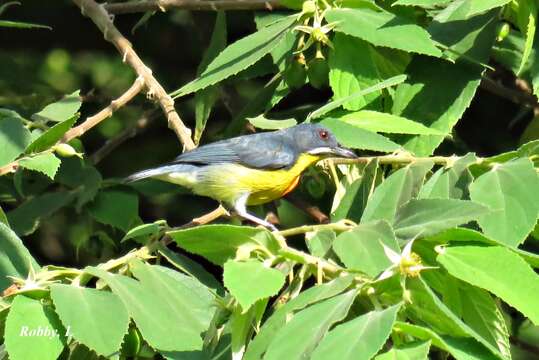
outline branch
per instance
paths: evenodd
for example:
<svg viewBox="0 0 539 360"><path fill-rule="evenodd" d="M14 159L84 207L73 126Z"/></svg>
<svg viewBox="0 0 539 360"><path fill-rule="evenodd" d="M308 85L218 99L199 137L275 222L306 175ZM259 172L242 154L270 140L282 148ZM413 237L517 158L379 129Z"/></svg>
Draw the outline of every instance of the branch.
<svg viewBox="0 0 539 360"><path fill-rule="evenodd" d="M102 121L108 118L119 108L123 106L144 89L144 80L140 77L138 77L129 89L119 97L111 102L108 106L92 116L87 118L84 122L74 128L70 129L63 137L62 142L68 142L74 138L82 136L86 132L97 125Z"/></svg>
<svg viewBox="0 0 539 360"><path fill-rule="evenodd" d="M127 140L132 138L145 129L149 123L156 114L145 114L139 120L138 119L134 125L127 128L114 137L106 141L105 144L90 156L90 160L94 165L98 163L107 156L113 151Z"/></svg>
<svg viewBox="0 0 539 360"><path fill-rule="evenodd" d="M336 158L330 160L335 164L369 164L371 161L378 160L379 164L404 165L420 161L432 161L436 164L445 166L450 165L461 157L455 155L447 157L442 156L422 157L416 157L408 153L397 153L393 154L380 156L360 157L353 159ZM477 163L481 163L483 159L478 157Z"/></svg>
<svg viewBox="0 0 539 360"><path fill-rule="evenodd" d="M515 84L520 87L521 87L521 91L508 88L493 80L487 77L483 77L479 87L490 92L496 95L509 100L517 104L526 105L532 107L538 107L538 101L536 97L527 91L523 91L522 87L522 80L516 82Z"/></svg>
<svg viewBox="0 0 539 360"><path fill-rule="evenodd" d="M148 90L147 94L149 98L155 98L166 115L168 120L169 127L174 130L185 149L189 150L194 148L195 146L191 138L191 131L185 126L174 108L174 101L167 93L158 81L153 77L151 69L145 65L134 50L131 44L118 30L114 25L112 21L111 16L104 7L100 5L93 0L72 0L81 9L81 13L89 17L96 25L104 35L105 40L111 42L123 56L123 61L130 65L134 69L138 76L142 78Z"/></svg>
<svg viewBox="0 0 539 360"><path fill-rule="evenodd" d="M324 224L329 222L329 217L320 210L317 206L311 205L304 200L297 196L291 194L286 196L286 199L290 201L290 203L307 214L319 223Z"/></svg>
<svg viewBox="0 0 539 360"><path fill-rule="evenodd" d="M282 7L278 0L142 0L140 1L128 1L120 3L105 4L105 10L111 14L122 14L161 10L163 12L172 9L214 11L221 10L271 10Z"/></svg>

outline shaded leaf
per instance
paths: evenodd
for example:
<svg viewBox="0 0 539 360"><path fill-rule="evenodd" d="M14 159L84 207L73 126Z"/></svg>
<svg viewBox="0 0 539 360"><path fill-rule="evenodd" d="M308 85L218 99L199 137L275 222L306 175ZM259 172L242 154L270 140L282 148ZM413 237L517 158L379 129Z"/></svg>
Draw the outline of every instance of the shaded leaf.
<svg viewBox="0 0 539 360"><path fill-rule="evenodd" d="M4 166L17 158L21 154L22 154L30 142L31 137L30 133L23 125L20 119L13 117L8 117L0 116L0 166Z"/></svg>
<svg viewBox="0 0 539 360"><path fill-rule="evenodd" d="M89 208L90 214L98 221L104 224L111 225L124 231L128 231L138 217L138 198L135 193L121 190L104 190L99 193Z"/></svg>
<svg viewBox="0 0 539 360"><path fill-rule="evenodd" d="M450 168L441 168L433 174L427 182L422 187L418 196L420 198L438 198L447 199L451 198L456 199L469 199L469 186L473 180L473 178L468 168L469 165L474 164L477 160L476 156L472 153L469 153L454 162Z"/></svg>

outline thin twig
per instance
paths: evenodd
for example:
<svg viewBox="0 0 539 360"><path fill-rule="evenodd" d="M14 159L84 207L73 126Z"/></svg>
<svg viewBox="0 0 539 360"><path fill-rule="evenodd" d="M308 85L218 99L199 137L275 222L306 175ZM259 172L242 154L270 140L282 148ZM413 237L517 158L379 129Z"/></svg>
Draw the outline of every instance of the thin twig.
<svg viewBox="0 0 539 360"><path fill-rule="evenodd" d="M70 129L63 137L62 142L68 142L74 138L82 136L86 132L97 125L104 120L112 116L113 112L123 106L138 94L145 87L143 77L138 77L129 89L119 97L111 102L108 106L103 109L96 114L87 118L84 122L74 128Z"/></svg>
<svg viewBox="0 0 539 360"><path fill-rule="evenodd" d="M98 163L126 141L134 137L142 131L146 129L147 126L153 117L155 117L155 114L150 114L152 115L145 114L132 126L123 130L119 134L112 138L106 141L105 144L90 156L90 160L94 165Z"/></svg>
<svg viewBox="0 0 539 360"><path fill-rule="evenodd" d="M105 9L111 14L119 14L134 13L150 11L166 11L171 9L194 10L212 11L223 10L271 10L282 7L278 0L144 0L140 1L136 0L119 3L106 4Z"/></svg>
<svg viewBox="0 0 539 360"><path fill-rule="evenodd" d="M397 153L392 155L374 156L360 157L353 159L346 159L342 158L330 159L335 164L368 164L376 159L378 160L379 164L404 165L415 162L424 161L431 161L439 165L450 165L460 158L457 156L452 156L446 157L442 156L422 157L416 157L408 153ZM481 163L482 159L478 158L477 162Z"/></svg>
<svg viewBox="0 0 539 360"><path fill-rule="evenodd" d="M325 214L316 206L312 205L308 203L304 200L291 194L286 196L287 200L289 200L292 205L303 211L310 216L316 221L321 224L329 223L329 217Z"/></svg>
<svg viewBox="0 0 539 360"><path fill-rule="evenodd" d="M517 104L520 104L532 107L538 107L538 102L537 98L533 95L525 91L521 91L505 87L496 81L491 79L487 77L483 77L480 85L482 89L486 90L496 95L509 100ZM516 82L517 86L520 82Z"/></svg>
<svg viewBox="0 0 539 360"><path fill-rule="evenodd" d="M111 42L122 55L124 61L134 69L138 76L142 77L148 90L147 94L149 98L156 100L167 117L169 126L174 131L186 150L190 150L196 147L191 138L191 131L183 123L174 107L174 102L161 85L152 74L151 69L146 66L134 50L131 44L119 31L113 23L112 17L107 11L104 6L100 5L93 0L72 0L81 9L81 13L91 19L104 35L105 40Z"/></svg>

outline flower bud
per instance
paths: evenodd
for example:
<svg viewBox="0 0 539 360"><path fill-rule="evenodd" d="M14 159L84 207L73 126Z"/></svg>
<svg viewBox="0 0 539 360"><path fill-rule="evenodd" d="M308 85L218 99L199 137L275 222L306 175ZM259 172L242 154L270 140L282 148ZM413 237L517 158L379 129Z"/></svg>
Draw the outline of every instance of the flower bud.
<svg viewBox="0 0 539 360"><path fill-rule="evenodd" d="M72 146L66 143L61 143L56 145L51 149L59 155L63 157L69 157L76 156L80 158L82 158L82 153L78 153Z"/></svg>

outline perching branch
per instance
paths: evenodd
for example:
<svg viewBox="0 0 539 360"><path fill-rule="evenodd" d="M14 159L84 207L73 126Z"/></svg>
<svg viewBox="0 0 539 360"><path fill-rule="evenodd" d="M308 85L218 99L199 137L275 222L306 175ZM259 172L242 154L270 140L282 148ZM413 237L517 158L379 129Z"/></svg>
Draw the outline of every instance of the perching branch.
<svg viewBox="0 0 539 360"><path fill-rule="evenodd" d="M119 3L105 4L105 10L111 14L121 14L142 12L151 11L166 11L172 9L195 10L211 11L224 10L272 10L281 7L278 0L144 0L140 1L136 0Z"/></svg>
<svg viewBox="0 0 539 360"><path fill-rule="evenodd" d="M93 0L72 0L81 9L81 13L89 17L96 25L104 35L105 40L111 42L123 56L123 61L130 65L134 69L138 76L144 80L144 84L148 90L148 97L156 100L167 117L169 126L174 131L186 150L190 150L196 147L191 138L191 131L185 126L174 108L174 102L161 85L152 74L151 69L146 66L134 50L131 44L119 31L114 25L111 16L107 11L104 6L100 5Z"/></svg>
<svg viewBox="0 0 539 360"><path fill-rule="evenodd" d="M111 102L108 106L103 109L96 114L87 118L84 122L74 128L70 129L63 137L62 142L68 142L74 138L79 137L102 121L112 116L113 112L123 106L138 94L144 87L144 78L138 77L129 89L119 97Z"/></svg>

